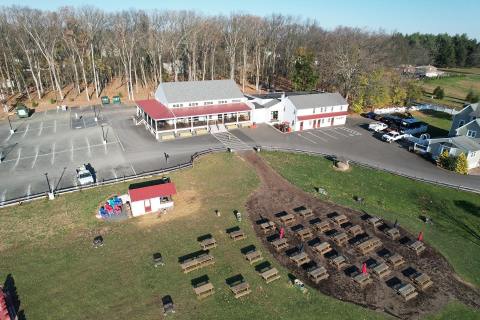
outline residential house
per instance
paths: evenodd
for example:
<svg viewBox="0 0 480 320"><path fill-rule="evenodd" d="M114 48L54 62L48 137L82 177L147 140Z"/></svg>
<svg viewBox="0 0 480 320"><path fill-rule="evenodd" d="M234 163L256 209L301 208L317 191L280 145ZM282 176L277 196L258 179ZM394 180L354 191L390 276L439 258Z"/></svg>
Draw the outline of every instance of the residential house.
<svg viewBox="0 0 480 320"><path fill-rule="evenodd" d="M429 65L425 66L420 66L416 67L416 73L415 71L416 76L421 77L431 78L440 76L444 74L444 72L439 70L436 67Z"/></svg>

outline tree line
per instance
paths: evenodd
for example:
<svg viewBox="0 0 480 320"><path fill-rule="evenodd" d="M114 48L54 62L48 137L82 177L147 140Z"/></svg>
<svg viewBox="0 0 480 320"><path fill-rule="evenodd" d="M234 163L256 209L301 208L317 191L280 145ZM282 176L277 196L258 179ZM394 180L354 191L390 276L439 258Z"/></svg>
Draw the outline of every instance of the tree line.
<svg viewBox="0 0 480 320"><path fill-rule="evenodd" d="M0 9L0 38L3 44L0 48L0 93L5 102L10 97L32 101L39 100L50 92L55 92L58 101L64 101L68 89L89 100L100 97L105 87L115 79L121 79L129 100L134 100L142 87L154 87L163 81L202 80L225 78L235 79L244 90L249 83L256 89L292 89L290 79L307 77L315 80L314 87L321 90L339 91L347 98L369 95L358 93L363 88L366 93L383 70L401 63L424 64L437 64L443 66L468 66L479 65L480 44L464 35L457 36L405 35L366 31L358 28L341 27L328 31L312 21L275 14L265 17L243 14L232 14L228 16L206 16L193 11L137 10L110 12L87 6L78 8L65 7L54 11L45 11L23 7L4 7ZM299 73L299 67L311 60L313 76ZM306 51L308 60L299 60ZM365 85L366 78L370 78L370 86Z"/></svg>

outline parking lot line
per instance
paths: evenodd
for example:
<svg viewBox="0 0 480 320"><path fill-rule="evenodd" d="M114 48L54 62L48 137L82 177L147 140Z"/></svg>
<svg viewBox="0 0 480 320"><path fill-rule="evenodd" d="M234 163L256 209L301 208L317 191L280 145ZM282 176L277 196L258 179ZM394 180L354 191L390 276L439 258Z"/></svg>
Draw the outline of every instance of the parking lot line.
<svg viewBox="0 0 480 320"><path fill-rule="evenodd" d="M40 125L40 130L39 128L38 136L40 136L42 132L43 128L43 120Z"/></svg>
<svg viewBox="0 0 480 320"><path fill-rule="evenodd" d="M2 193L0 197L0 203L2 203L2 205L5 201L7 190L6 188Z"/></svg>
<svg viewBox="0 0 480 320"><path fill-rule="evenodd" d="M91 155L91 149L90 144L88 138L89 137L85 137L86 143L87 143L88 153L89 158Z"/></svg>
<svg viewBox="0 0 480 320"><path fill-rule="evenodd" d="M29 124L28 122L25 130L22 136L23 139L26 135L29 129Z"/></svg>
<svg viewBox="0 0 480 320"><path fill-rule="evenodd" d="M39 148L37 145L36 150L36 152L31 168L34 168L35 165L38 157L39 152Z"/></svg>
<svg viewBox="0 0 480 320"><path fill-rule="evenodd" d="M308 141L312 143L316 144L318 143L304 136L299 133L298 136L303 138Z"/></svg>
<svg viewBox="0 0 480 320"><path fill-rule="evenodd" d="M135 170L132 164L130 164L132 170L135 176L136 175L137 175Z"/></svg>
<svg viewBox="0 0 480 320"><path fill-rule="evenodd" d="M26 193L26 197L29 198L31 194L31 185L30 183L27 187Z"/></svg>
<svg viewBox="0 0 480 320"><path fill-rule="evenodd" d="M55 159L55 149L56 145L55 141L52 145L52 150L51 154L52 153L51 163L53 166Z"/></svg>
<svg viewBox="0 0 480 320"><path fill-rule="evenodd" d="M114 168L112 168L111 171L113 174L116 180L118 178L116 172Z"/></svg>
<svg viewBox="0 0 480 320"><path fill-rule="evenodd" d="M57 127L57 122L58 121L54 120L54 133L56 133Z"/></svg>
<svg viewBox="0 0 480 320"><path fill-rule="evenodd" d="M316 132L324 134L329 137L333 139L337 139L339 138L325 132L325 129L318 129L320 130L316 130Z"/></svg>
<svg viewBox="0 0 480 320"><path fill-rule="evenodd" d="M18 155L14 165L11 170L12 172L15 169L18 164L20 160L21 154L21 146L18 150Z"/></svg>
<svg viewBox="0 0 480 320"><path fill-rule="evenodd" d="M327 140L319 136L314 134L315 133L310 132L306 132L313 136L317 138L318 139L319 139L324 142L327 142Z"/></svg>
<svg viewBox="0 0 480 320"><path fill-rule="evenodd" d="M349 137L349 135L338 131L337 128L334 128L330 130L333 131L336 133L345 137Z"/></svg>

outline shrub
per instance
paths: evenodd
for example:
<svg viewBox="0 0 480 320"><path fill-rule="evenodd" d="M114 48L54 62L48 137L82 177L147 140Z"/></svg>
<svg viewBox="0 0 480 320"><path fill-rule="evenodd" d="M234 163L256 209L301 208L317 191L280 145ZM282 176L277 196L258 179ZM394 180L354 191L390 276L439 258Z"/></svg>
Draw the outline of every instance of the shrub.
<svg viewBox="0 0 480 320"><path fill-rule="evenodd" d="M446 150L444 150L439 157L437 161L437 164L441 167L448 170L452 170L454 169L455 159L449 155L448 151Z"/></svg>
<svg viewBox="0 0 480 320"><path fill-rule="evenodd" d="M51 100L49 100L51 104L55 104L56 103L56 99L52 98L49 99Z"/></svg>
<svg viewBox="0 0 480 320"><path fill-rule="evenodd" d="M471 103L475 103L479 102L480 98L479 95L474 93L473 90L470 90L465 99L466 101Z"/></svg>
<svg viewBox="0 0 480 320"><path fill-rule="evenodd" d="M455 159L454 171L461 174L468 174L468 164L466 155L463 153L462 153L457 157Z"/></svg>
<svg viewBox="0 0 480 320"><path fill-rule="evenodd" d="M121 98L123 98L123 96L121 92L118 92L117 95Z"/></svg>
<svg viewBox="0 0 480 320"><path fill-rule="evenodd" d="M436 99L443 99L445 95L444 90L442 87L438 86L434 89L433 94L434 95Z"/></svg>
<svg viewBox="0 0 480 320"><path fill-rule="evenodd" d="M34 99L32 102L32 107L35 108L40 104L36 101Z"/></svg>

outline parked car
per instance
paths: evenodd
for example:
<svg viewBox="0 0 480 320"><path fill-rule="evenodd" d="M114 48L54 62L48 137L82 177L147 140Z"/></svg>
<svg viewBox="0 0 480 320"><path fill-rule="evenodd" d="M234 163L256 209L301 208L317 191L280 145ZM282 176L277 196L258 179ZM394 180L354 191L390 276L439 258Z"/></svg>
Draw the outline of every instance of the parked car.
<svg viewBox="0 0 480 320"><path fill-rule="evenodd" d="M401 123L399 127L399 131L402 133L407 134L422 134L427 132L428 130L428 124L426 123L413 118L409 118L411 119L404 119Z"/></svg>
<svg viewBox="0 0 480 320"><path fill-rule="evenodd" d="M384 123L380 122L373 122L375 123L371 123L368 125L368 129L373 131L375 132L379 132L384 130L388 128L388 125Z"/></svg>
<svg viewBox="0 0 480 320"><path fill-rule="evenodd" d="M87 169L85 165L83 165L76 169L77 175L77 179L80 185L86 185L94 183L94 178L91 172Z"/></svg>
<svg viewBox="0 0 480 320"><path fill-rule="evenodd" d="M362 116L366 117L364 118L374 119L377 115L376 113L371 111L372 112L363 113Z"/></svg>
<svg viewBox="0 0 480 320"><path fill-rule="evenodd" d="M382 140L387 142L390 143L400 140L406 137L406 134L402 134L396 131L390 131L390 132L383 134L381 138Z"/></svg>

